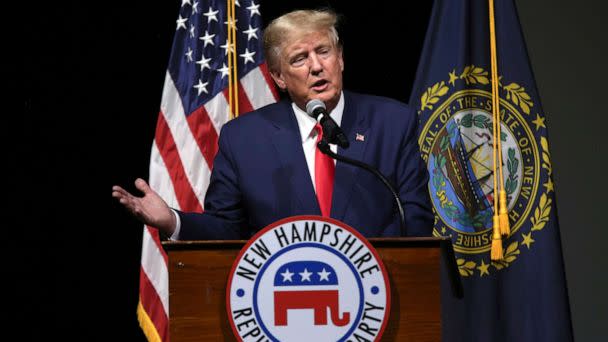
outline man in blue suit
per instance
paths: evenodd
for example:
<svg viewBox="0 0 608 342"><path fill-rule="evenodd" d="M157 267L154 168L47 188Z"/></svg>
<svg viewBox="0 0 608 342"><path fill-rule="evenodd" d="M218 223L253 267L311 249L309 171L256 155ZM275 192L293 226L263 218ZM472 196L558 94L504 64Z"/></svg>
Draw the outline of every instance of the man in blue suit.
<svg viewBox="0 0 608 342"><path fill-rule="evenodd" d="M339 124L350 142L350 147L343 149L330 144L332 150L340 155L365 162L377 168L395 187L405 211L406 236L428 236L432 234L433 218L427 189L428 175L417 145L417 115L413 109L395 100L343 91L342 76L344 65L341 46L335 26L337 19L335 13L328 11L305 10L291 12L276 19L268 25L264 34L265 52L270 72L277 86L288 93L290 98L242 116L224 125L220 133L219 146L206 196L204 213L184 213L173 210L141 179L136 180L136 187L144 193L143 197L134 196L119 186L113 186L113 196L144 223L157 228L172 239L247 239L260 229L280 219L295 215L326 215L341 221L357 229L366 237L400 236L400 220L392 195L372 173L344 163L331 164L331 174L328 178L318 170L320 163L316 145L318 132L315 128L316 120L306 114L306 104L313 99L321 100L334 121Z"/></svg>

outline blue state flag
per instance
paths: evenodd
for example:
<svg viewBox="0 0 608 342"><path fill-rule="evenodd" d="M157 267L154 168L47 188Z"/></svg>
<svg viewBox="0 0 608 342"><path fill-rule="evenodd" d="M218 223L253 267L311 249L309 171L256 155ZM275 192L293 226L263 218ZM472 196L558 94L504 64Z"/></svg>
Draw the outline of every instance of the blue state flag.
<svg viewBox="0 0 608 342"><path fill-rule="evenodd" d="M429 190L436 215L434 235L451 237L464 289L464 299L456 299L448 295L443 296L443 341L572 341L573 337L555 199L551 157L545 114L541 105L513 0L496 0L494 6L496 54L500 123L500 134L494 134L493 125L492 76L489 3L485 0L435 0L410 101L418 110L420 120L419 133L420 148L430 174ZM495 188L494 181L495 175L498 183L501 177L506 195L510 233L502 237L503 258L493 262L490 252L492 243ZM500 139L502 158L502 174L493 171L493 144Z"/></svg>

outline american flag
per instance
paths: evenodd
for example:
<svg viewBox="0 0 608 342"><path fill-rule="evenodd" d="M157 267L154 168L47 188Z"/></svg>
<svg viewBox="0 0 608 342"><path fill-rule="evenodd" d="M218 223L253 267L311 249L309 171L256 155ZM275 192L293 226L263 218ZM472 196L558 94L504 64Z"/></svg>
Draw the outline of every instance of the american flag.
<svg viewBox="0 0 608 342"><path fill-rule="evenodd" d="M237 113L230 112L229 78L234 69L230 67L229 53L236 57L238 105L239 113L245 113L276 101L278 97L264 62L262 44L262 24L259 0L234 0L234 20L227 19L231 0L182 0L176 24L176 30L165 81L154 141L152 146L150 166L150 185L173 208L185 211L203 211L204 198L209 182L221 126ZM149 341L169 341L169 318L167 257L162 248L157 230L144 226L141 261L140 282L140 298L137 310L140 324ZM235 24L236 28L235 44L230 44L228 37L229 27Z"/></svg>

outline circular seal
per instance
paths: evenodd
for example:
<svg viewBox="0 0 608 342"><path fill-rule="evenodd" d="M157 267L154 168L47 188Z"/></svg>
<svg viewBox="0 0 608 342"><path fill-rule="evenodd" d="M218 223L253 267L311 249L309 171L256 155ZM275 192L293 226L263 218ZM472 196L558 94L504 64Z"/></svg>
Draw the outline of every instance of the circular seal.
<svg viewBox="0 0 608 342"><path fill-rule="evenodd" d="M492 132L491 92L478 90L464 90L455 93L431 116L422 135L433 138L426 155L430 176L429 188L435 212L441 221L435 227L443 236L447 230L451 231L455 250L462 253L472 253L489 251L492 239L492 225L494 190L493 186L494 180L492 158L494 138ZM509 210L515 219L512 225L512 232L516 232L525 220L534 202L539 173L533 171L539 169L538 148L533 134L516 108L504 100L501 104L503 118L501 122L501 136L503 163L503 175Z"/></svg>
<svg viewBox="0 0 608 342"><path fill-rule="evenodd" d="M295 216L277 222L261 230L243 247L235 261L229 276L226 294L226 305L229 319L235 336L241 341L319 341L379 340L388 321L390 310L390 287L386 270L374 248L359 232L339 221L317 216Z"/></svg>
<svg viewBox="0 0 608 342"><path fill-rule="evenodd" d="M490 265L498 271L507 267L520 256L520 246L525 245L528 250L533 242L532 233L541 231L550 217L553 186L551 179L551 166L547 142L544 136L544 119L541 114L532 110L541 110L539 106L522 85L502 79L499 85L500 136L494 136L492 90L487 71L477 66L465 66L461 73L455 69L449 73L449 80L439 81L430 87L422 94L419 114L423 123L420 133L419 142L422 158L426 161L430 178L428 186L436 218L434 235L451 237L456 255L461 276L490 275ZM487 256L492 244L495 191L494 182L503 184L506 195L510 232L503 240L504 259L489 261ZM494 144L500 141L502 159L494 172Z"/></svg>

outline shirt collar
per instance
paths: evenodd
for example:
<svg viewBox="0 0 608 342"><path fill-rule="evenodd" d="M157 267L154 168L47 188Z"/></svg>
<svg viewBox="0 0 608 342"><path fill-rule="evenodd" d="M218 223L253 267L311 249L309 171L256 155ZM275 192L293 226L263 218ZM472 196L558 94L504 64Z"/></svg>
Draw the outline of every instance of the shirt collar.
<svg viewBox="0 0 608 342"><path fill-rule="evenodd" d="M299 128L302 142L306 141L311 135L317 121L313 118L309 116L306 112L301 109L292 101L292 106ZM342 91L341 93L339 101L334 109L330 113L330 117L335 121L338 126L340 126L344 108L344 96Z"/></svg>

